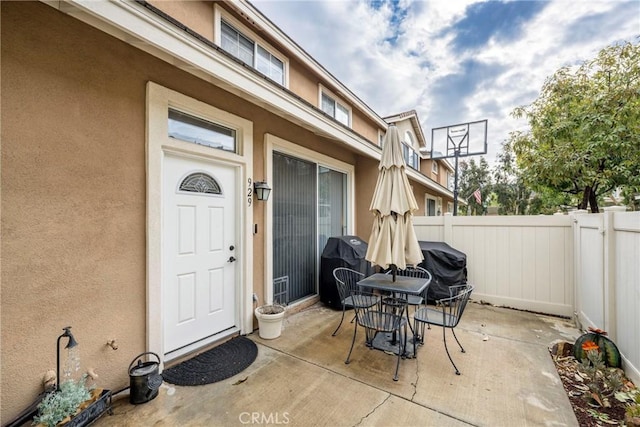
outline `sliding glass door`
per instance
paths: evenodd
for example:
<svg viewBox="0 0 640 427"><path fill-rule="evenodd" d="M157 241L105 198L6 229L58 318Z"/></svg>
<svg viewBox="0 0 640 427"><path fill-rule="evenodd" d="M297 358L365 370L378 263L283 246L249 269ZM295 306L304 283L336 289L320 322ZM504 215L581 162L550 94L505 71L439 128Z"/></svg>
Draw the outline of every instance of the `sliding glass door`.
<svg viewBox="0 0 640 427"><path fill-rule="evenodd" d="M273 248L274 300L290 303L317 293L318 276L320 255L329 237L342 235L347 231L346 216L347 178L346 174L321 166L316 163L280 153L273 152Z"/></svg>
<svg viewBox="0 0 640 427"><path fill-rule="evenodd" d="M329 237L340 236L346 234L347 229L346 212L346 193L347 178L346 174L333 170L323 166L319 166L318 172L318 253L320 256L324 248Z"/></svg>

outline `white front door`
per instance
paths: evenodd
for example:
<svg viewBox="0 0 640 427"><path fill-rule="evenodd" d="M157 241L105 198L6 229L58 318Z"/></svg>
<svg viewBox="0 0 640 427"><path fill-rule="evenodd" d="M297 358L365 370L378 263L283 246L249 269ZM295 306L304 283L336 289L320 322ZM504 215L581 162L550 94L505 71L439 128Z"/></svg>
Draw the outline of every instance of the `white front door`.
<svg viewBox="0 0 640 427"><path fill-rule="evenodd" d="M235 202L238 196L236 186L236 168L203 160L166 155L164 159L163 176L163 278L162 291L164 327L164 354L169 353L237 326L236 277L237 236Z"/></svg>

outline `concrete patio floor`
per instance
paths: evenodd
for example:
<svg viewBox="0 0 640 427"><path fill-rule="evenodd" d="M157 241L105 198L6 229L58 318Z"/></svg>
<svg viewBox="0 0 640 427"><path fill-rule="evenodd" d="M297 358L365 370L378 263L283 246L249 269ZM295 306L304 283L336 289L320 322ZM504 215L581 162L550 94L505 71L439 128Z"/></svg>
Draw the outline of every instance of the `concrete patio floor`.
<svg viewBox="0 0 640 427"><path fill-rule="evenodd" d="M470 303L456 332L467 353L461 353L449 331L447 339L452 356L462 374L457 377L445 353L440 327L427 331L425 345L419 348L417 358L401 360L398 383L392 380L396 357L365 347L363 329L359 329L350 365L344 363L352 339L353 327L348 317L336 337L330 336L340 319L340 312L318 304L286 318L282 336L274 340L261 340L256 332L247 336L258 344L258 357L250 367L232 378L206 386L180 387L164 383L157 398L142 405L130 405L125 395L114 400L114 415L104 415L95 426L235 426L250 425L326 426L576 426L577 421L547 348L556 340L574 341L580 333L569 320L473 303Z"/></svg>

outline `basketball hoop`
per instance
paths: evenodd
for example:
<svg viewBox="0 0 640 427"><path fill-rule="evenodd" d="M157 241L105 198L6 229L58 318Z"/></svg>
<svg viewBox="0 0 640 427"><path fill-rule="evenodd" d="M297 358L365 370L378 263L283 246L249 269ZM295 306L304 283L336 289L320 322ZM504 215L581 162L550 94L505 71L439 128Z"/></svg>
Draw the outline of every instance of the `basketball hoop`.
<svg viewBox="0 0 640 427"><path fill-rule="evenodd" d="M454 210L453 215L457 216L458 194L458 158L460 157L487 154L487 120L480 121L471 122L436 128L432 128L432 135L430 157L433 160L451 158L455 158L454 199Z"/></svg>

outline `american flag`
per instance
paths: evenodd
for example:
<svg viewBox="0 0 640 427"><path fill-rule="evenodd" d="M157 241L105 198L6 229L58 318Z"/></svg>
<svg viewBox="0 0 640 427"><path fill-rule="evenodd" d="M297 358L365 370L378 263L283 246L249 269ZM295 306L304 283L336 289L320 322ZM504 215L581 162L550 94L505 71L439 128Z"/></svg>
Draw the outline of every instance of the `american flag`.
<svg viewBox="0 0 640 427"><path fill-rule="evenodd" d="M482 203L481 192L482 191L478 188L475 192L474 190L473 196L475 197L477 203L480 204Z"/></svg>

